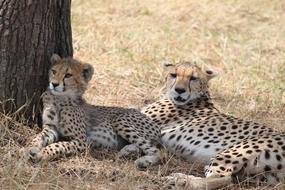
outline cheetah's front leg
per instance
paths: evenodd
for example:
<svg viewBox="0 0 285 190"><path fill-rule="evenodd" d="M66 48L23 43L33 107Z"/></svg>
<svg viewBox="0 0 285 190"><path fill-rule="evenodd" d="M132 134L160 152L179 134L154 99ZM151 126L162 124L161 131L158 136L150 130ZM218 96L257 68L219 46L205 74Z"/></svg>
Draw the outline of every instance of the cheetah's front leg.
<svg viewBox="0 0 285 190"><path fill-rule="evenodd" d="M84 139L76 139L69 141L63 141L51 144L47 146L42 149L37 153L37 157L40 157L42 161L43 160L51 160L56 159L60 157L72 155L79 153L86 149L87 145L86 141L86 137L84 141Z"/></svg>
<svg viewBox="0 0 285 190"><path fill-rule="evenodd" d="M29 143L28 147L21 150L24 155L24 157L29 158L36 162L40 161L41 159L41 158L38 154L43 148L53 143L58 141L59 136L55 126L50 124L45 124L41 133L40 133Z"/></svg>
<svg viewBox="0 0 285 190"><path fill-rule="evenodd" d="M87 148L87 143L86 124L84 120L84 113L80 108L70 106L70 107L66 106L65 109L60 112L60 120L58 126L59 133L64 139L59 140L66 140L50 144L42 149L37 153L37 157L39 157L43 160L52 160L63 156L67 156L73 154L81 152Z"/></svg>
<svg viewBox="0 0 285 190"><path fill-rule="evenodd" d="M59 139L59 134L57 128L59 120L57 111L55 106L54 105L49 103L53 97L48 95L47 93L44 93L42 97L43 98L44 108L42 117L43 121L43 130L29 143L28 148L23 149L21 150L26 158L31 158L32 160L37 162L37 161L41 160L41 158L37 153L44 147L48 146L48 145L58 141Z"/></svg>
<svg viewBox="0 0 285 190"><path fill-rule="evenodd" d="M85 128L73 128L69 131L65 131L68 132L62 135L67 138L69 141L62 141L58 142L58 133L52 130L53 129L50 125L47 129L50 132L48 133L44 129L32 142L33 145L28 148L29 154L32 160L36 162L43 160L51 160L55 159L59 157L66 156L80 152L81 152L86 149L87 145L87 138ZM73 126L70 122L65 123L69 126Z"/></svg>

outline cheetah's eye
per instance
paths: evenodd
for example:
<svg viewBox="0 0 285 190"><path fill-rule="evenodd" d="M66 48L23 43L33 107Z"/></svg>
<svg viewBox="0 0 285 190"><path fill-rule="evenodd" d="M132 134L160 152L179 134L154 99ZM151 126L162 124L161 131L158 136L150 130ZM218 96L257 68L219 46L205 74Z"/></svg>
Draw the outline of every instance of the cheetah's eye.
<svg viewBox="0 0 285 190"><path fill-rule="evenodd" d="M53 75L55 75L57 73L56 70L53 69L51 70Z"/></svg>
<svg viewBox="0 0 285 190"><path fill-rule="evenodd" d="M66 73L64 77L65 78L69 78L73 75L70 73Z"/></svg>
<svg viewBox="0 0 285 190"><path fill-rule="evenodd" d="M192 76L191 75L190 80L197 80L197 77Z"/></svg>
<svg viewBox="0 0 285 190"><path fill-rule="evenodd" d="M176 78L177 76L177 74L173 73L172 73L169 75L173 78Z"/></svg>

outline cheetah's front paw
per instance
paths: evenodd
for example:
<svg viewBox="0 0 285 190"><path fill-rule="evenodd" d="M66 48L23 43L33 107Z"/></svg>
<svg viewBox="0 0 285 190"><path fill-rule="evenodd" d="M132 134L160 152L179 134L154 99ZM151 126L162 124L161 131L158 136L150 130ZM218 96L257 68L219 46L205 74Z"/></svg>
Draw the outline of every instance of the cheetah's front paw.
<svg viewBox="0 0 285 190"><path fill-rule="evenodd" d="M158 156L152 155L154 156L147 155L142 157L141 157L136 160L135 163L136 167L140 170L146 169L148 167L155 164L157 162L158 158Z"/></svg>
<svg viewBox="0 0 285 190"><path fill-rule="evenodd" d="M183 189L188 189L197 190L202 188L200 187L196 187L195 182L195 180L199 180L203 178L200 177L198 177L191 175L187 175L180 173L174 173L169 176L164 177L164 179L166 182L166 183L161 189L161 190L172 189L182 190Z"/></svg>
<svg viewBox="0 0 285 190"><path fill-rule="evenodd" d="M20 152L22 156L25 160L30 160L34 162L38 162L41 161L42 157L40 153L40 149L37 147L30 147L26 148L22 148L20 151Z"/></svg>
<svg viewBox="0 0 285 190"><path fill-rule="evenodd" d="M178 190L183 189L200 190L205 189L210 190L220 188L224 186L230 185L232 181L232 179L230 175L228 176L216 178L204 178L198 177L191 175L187 175L179 173L175 173L170 176L165 177L166 181L166 185L163 186L162 190L169 189L173 189L173 187Z"/></svg>

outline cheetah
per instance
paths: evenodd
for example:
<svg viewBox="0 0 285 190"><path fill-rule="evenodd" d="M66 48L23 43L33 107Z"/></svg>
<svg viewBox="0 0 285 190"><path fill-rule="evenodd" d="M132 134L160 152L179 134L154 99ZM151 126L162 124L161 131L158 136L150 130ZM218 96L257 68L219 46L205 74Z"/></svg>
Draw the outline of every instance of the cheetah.
<svg viewBox="0 0 285 190"><path fill-rule="evenodd" d="M190 189L211 189L220 187L229 184L238 177L255 176L257 181L263 178L272 186L282 180L285 173L285 134L260 124L250 121L246 121L220 112L213 104L208 88L208 82L218 74L215 70L205 67L200 67L193 63L184 61L177 64L164 63L163 66L167 74L165 83L166 93L166 98L163 98L145 107L141 112L145 114L154 122L161 126L161 140L164 147L169 151L176 155L184 158L188 161L202 163L205 165L205 178L200 178L190 175L189 176L179 173L169 177L170 181L166 188L170 188L173 183L179 181Z"/></svg>
<svg viewBox="0 0 285 190"><path fill-rule="evenodd" d="M144 155L135 161L136 166L140 169L145 168L156 163L160 160L160 151L156 146L155 142L159 141L160 130L154 122L136 109L132 109L115 107L98 106L87 104L82 96L93 74L93 67L89 64L85 64L71 58L62 58L55 53L51 58L52 67L49 72L49 86L42 96L43 106L44 107L42 116L43 122L43 129L28 145L28 147L23 150L25 155L35 162L43 160L52 160L61 157L80 153L88 147L97 148L104 148L120 150L119 156L126 156L135 150L140 150Z"/></svg>

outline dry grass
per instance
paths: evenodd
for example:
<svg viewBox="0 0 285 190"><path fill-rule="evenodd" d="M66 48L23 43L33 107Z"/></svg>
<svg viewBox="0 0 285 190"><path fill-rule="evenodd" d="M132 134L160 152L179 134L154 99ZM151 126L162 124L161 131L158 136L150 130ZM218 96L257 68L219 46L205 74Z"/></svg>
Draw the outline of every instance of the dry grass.
<svg viewBox="0 0 285 190"><path fill-rule="evenodd" d="M285 2L276 0L229 1L205 0L200 1L148 0L143 1L127 0L100 0L96 1L86 0L73 1L72 18L75 58L94 64L95 74L85 98L91 103L103 105L116 105L130 107L140 107L158 98L163 77L158 63L162 60L178 61L183 60L195 60L199 63L210 63L219 69L221 75L211 82L211 89L216 102L223 111L234 115L264 123L270 126L282 129L285 125L284 115L285 109ZM94 189L98 190L109 189L124 190L137 188L146 189L158 189L161 184L160 176L175 172L190 173L200 175L199 168L188 164L171 156L164 165L151 168L147 171L141 172L135 170L132 160L119 160L114 153L100 153L102 160L93 159L88 153L78 157L40 165L26 164L20 161L14 156L14 152L24 145L27 138L36 133L34 129L29 130L23 127L24 123L17 123L7 116L0 116L0 189ZM243 189L240 185L230 189ZM273 189L267 187L261 187L260 189ZM280 185L274 189L283 189Z"/></svg>

